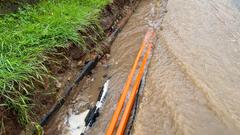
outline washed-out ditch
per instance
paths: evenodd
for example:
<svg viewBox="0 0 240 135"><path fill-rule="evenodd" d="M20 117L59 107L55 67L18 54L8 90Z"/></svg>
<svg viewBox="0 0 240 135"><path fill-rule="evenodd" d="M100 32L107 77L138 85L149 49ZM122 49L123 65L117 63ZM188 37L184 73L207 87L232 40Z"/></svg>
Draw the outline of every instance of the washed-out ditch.
<svg viewBox="0 0 240 135"><path fill-rule="evenodd" d="M45 134L50 135L73 135L83 133L97 135L95 134L101 135L105 134L110 120L115 109L128 75L144 37L149 28L154 29L161 29L160 26L163 16L166 12L165 8L166 2L161 3L160 1L134 1L133 5L127 6L120 10L124 12L124 14L116 23L116 27L114 27L107 38L103 43L108 45L112 44L107 53L103 55L96 66L78 85L73 88L71 93L65 102L65 103L51 118L44 127ZM90 110L95 106L100 92L102 88L107 80L110 80L107 95L103 106L100 110L100 116L96 118L95 123L85 131L85 119ZM142 87L140 87L140 92L136 99L133 111L124 134L131 134L134 128L134 123L136 112L138 107L137 103L141 100L142 91L145 83L145 79L142 80Z"/></svg>
<svg viewBox="0 0 240 135"><path fill-rule="evenodd" d="M54 82L46 80L46 91L50 87L54 88L53 92L57 93L56 97L52 97L51 94L43 96L36 97L41 105L37 108L35 108L39 118L40 126L44 127L41 130L41 127L29 128L27 129L34 129L35 134L58 135L76 135L83 132L92 135L103 135L106 131L120 96L123 88L140 46L145 35L149 28L153 28L156 32L157 38L162 28L160 26L163 20L163 16L167 13L166 7L167 1L153 0L146 0L142 1L138 0L115 0L112 4L108 5L102 12L101 26L106 34L106 38L102 41L97 42L99 48L88 53L80 53L80 49L75 44L69 44L68 50L59 47L59 51L65 53L65 55L58 56L54 55L52 56L53 60L59 60L58 64L49 64L50 70L54 73L56 78ZM103 107L100 111L100 115L91 128L85 130L85 119L90 109L95 106L103 86L108 79L110 79L108 91ZM137 124L133 124L135 117L131 117L130 122L125 133L130 134L141 132L141 124L147 123L143 120L139 122L140 118L137 119ZM86 33L80 33L86 37L86 42L94 47L96 43L89 40L88 42L88 36L96 34L89 28ZM135 100L143 102L147 99L142 98L143 90L144 90L142 86L139 95L142 95ZM150 130L155 126L157 130L157 124L153 125L151 123L145 127ZM156 55L155 47L158 50L159 45L154 42L154 51L152 55ZM32 130L22 131L21 134L33 134ZM12 130L13 134L18 134L20 130ZM141 110L141 105L139 109L136 103L134 109ZM132 116L140 114L134 110ZM152 115L150 111L144 114ZM100 49L103 53L98 53ZM144 87L145 81L142 81ZM149 60L150 67L152 66Z"/></svg>
<svg viewBox="0 0 240 135"><path fill-rule="evenodd" d="M87 54L80 54L80 50L76 45L70 44L67 53L70 57L70 62L62 61L63 67L57 69L57 81L55 87L59 88L58 97L55 103L52 102L50 107L46 110L41 112L43 117L41 117L40 125L43 127L43 133L47 135L61 134L63 135L67 134L72 135L79 134L84 132L85 122L86 115L88 114L89 110L94 107L104 84L112 75L109 75L108 71L111 66L118 64L117 61L112 64L109 64L110 56L111 58L110 51L111 45L130 17L138 5L139 1L120 1L116 0L111 4L107 6L102 12L101 26L106 34L106 38L104 40L97 43L101 53L98 53L98 50L95 50ZM94 35L90 28L89 33ZM34 130L34 133L40 132L38 131ZM55 70L55 66L51 68ZM26 134L25 130L22 134Z"/></svg>
<svg viewBox="0 0 240 135"><path fill-rule="evenodd" d="M237 85L239 81L238 63L239 59L239 45L238 40L239 34L235 31L239 25L235 19L239 17L239 12L235 4L225 0L217 1L203 1L205 2L179 0L180 1L156 0L145 0L140 2L136 10L111 46L110 54L105 55L100 61L92 72L93 74L85 78L79 86L80 95L76 90L71 97L48 124L45 129L45 134L78 134L82 129L85 115L90 107L95 105L99 91L107 79L110 77L109 90L105 103L99 117L91 129L85 133L92 135L101 135L105 134L123 88L146 31L151 27L155 30L157 39L154 46L153 56L149 66L149 71L146 78L146 86L141 93L140 104L136 113L136 121L134 122L131 134L143 135L148 134L161 134L166 135L187 134L214 134L218 135L239 134L239 101L237 97L239 85ZM222 19L231 24L227 26Z"/></svg>
<svg viewBox="0 0 240 135"><path fill-rule="evenodd" d="M77 46L70 44L65 56L54 58L61 63L57 65L51 64L49 66L56 76L57 81L51 82L46 81L46 89L52 85L57 91L57 95L55 99L51 95L38 96L42 108L36 108L39 112L39 119L45 135L76 135L83 132L89 135L105 135L108 127L121 95L123 88L145 35L149 28L155 29L156 37L153 50L152 58L149 62L148 70L139 93L139 97L136 98L139 105L135 104L131 118L125 134L129 134L144 135L148 134L169 135L190 135L194 134L199 135L205 134L220 135L239 134L240 129L239 124L239 84L239 23L236 18L240 18L238 5L234 0L190 1L180 0L176 1L170 0L144 0L140 1L124 0L115 0L113 4L106 6L102 13L101 25L106 33L106 38L102 41L97 42L103 52L99 54L98 51L94 50L86 54L82 54ZM107 80L109 80L108 91L104 101L105 101L94 124L85 131L85 119L89 111L95 106L102 88ZM90 28L85 36L87 40L89 35L94 35ZM92 47L96 44L86 40ZM63 59L66 55L68 59ZM17 134L17 130L12 134Z"/></svg>
<svg viewBox="0 0 240 135"><path fill-rule="evenodd" d="M48 134L76 134L80 133L85 115L88 109L92 108L96 103L97 98L105 81L110 77L107 72L111 65L107 62L110 58L110 48L113 41L131 16L139 1L135 0L116 0L105 7L102 11L100 19L100 24L106 36L103 39L99 37L99 33L95 32L98 30L98 26L89 26L83 34L80 30L79 32L85 39L86 44L89 46L91 51L86 53L82 53L81 49L76 45L69 43L67 48L56 48L57 52L53 54L47 53L49 62L44 63L49 69L53 75L54 79L45 78L45 81L44 85L35 83L37 89L36 93L40 93L33 96L35 107L32 109L35 114L35 123L30 124L25 130L17 124L17 119L13 114L9 114L9 119L4 120L4 125L2 133L5 134L42 134L40 133ZM11 6L11 10L15 11L15 8ZM88 38L88 37L95 38L97 41ZM36 125L36 127L32 127L32 125Z"/></svg>

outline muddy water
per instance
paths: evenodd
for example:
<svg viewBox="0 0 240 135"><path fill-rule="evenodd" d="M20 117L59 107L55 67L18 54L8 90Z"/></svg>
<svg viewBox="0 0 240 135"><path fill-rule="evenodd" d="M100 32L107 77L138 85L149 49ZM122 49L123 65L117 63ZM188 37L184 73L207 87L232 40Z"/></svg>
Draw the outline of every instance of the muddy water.
<svg viewBox="0 0 240 135"><path fill-rule="evenodd" d="M152 134L150 135L186 134L203 135L201 134L222 135L232 135L240 133L240 98L239 84L240 78L240 55L239 48L240 16L237 0L213 0L209 1L205 0L196 1L174 0L165 1L153 0L144 0L140 3L139 7L113 45L111 54L113 63L118 63L110 68L110 74L114 74L111 80L111 92L107 103L101 117L90 134L103 134L111 117L122 87L132 64L142 38L147 28L151 27L155 28L157 35L154 52L147 76L146 84L138 111L136 120L134 124L133 134L140 135Z"/></svg>
<svg viewBox="0 0 240 135"><path fill-rule="evenodd" d="M99 62L95 69L91 72L94 74L88 76L83 79L78 86L74 88L71 94L62 107L54 116L47 125L48 126L44 127L45 135L79 135L83 130L85 125L84 120L89 110L89 108L94 106L96 102L99 92L100 94L101 87L104 83L107 78L106 77L106 72L108 68L104 59L103 61Z"/></svg>
<svg viewBox="0 0 240 135"><path fill-rule="evenodd" d="M164 17L161 26L163 30L157 30L158 34L158 39L151 64L149 68L149 73L147 77L146 85L140 107L137 115L137 119L134 125L134 135L151 134L163 135L170 134L189 134L200 135L204 134L215 135L229 135L240 134L240 90L240 69L240 48L239 44L240 38L240 21L239 23L240 15L238 5L240 1L234 0L203 0L197 1L175 0L169 0L166 7L167 12ZM153 2L149 2L156 6Z"/></svg>
<svg viewBox="0 0 240 135"><path fill-rule="evenodd" d="M149 12L150 8L147 4L148 4L148 2L142 1L137 9L126 25L116 39L112 45L111 50L111 57L108 63L110 67L108 71L108 75L111 76L110 85L110 87L104 108L101 113L100 116L94 126L88 133L90 135L101 135L105 134L106 128L108 123L112 116L114 110L123 88L129 72L135 59L140 46L142 40L148 28L145 22L144 18L146 18L149 16Z"/></svg>
<svg viewBox="0 0 240 135"><path fill-rule="evenodd" d="M111 50L111 57L107 64L108 66L107 75L111 76L110 87L104 108L101 112L100 116L88 134L93 135L102 135L106 132L107 125L110 120L123 87L135 58L141 42L148 28L155 28L157 35L153 56L149 66L145 85L132 134L139 135L177 135L181 134L192 135L200 135L204 134L215 135L236 135L240 133L240 56L240 25L239 0L171 0L167 1L163 0L142 0L138 8L113 44ZM58 126L59 131L65 129L69 132L61 134L72 134L64 123ZM88 90L93 91L90 95L95 93L94 87ZM52 133L56 130L52 129Z"/></svg>

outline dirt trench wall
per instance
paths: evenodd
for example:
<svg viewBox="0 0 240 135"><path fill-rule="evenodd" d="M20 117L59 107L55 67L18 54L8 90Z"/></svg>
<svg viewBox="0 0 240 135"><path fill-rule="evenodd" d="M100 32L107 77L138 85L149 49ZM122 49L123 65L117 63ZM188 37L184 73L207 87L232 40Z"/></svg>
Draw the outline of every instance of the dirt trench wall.
<svg viewBox="0 0 240 135"><path fill-rule="evenodd" d="M26 4L34 4L38 2L40 0L0 0L0 15L2 15L7 14L12 12L16 12L18 9L19 8L23 5Z"/></svg>
<svg viewBox="0 0 240 135"><path fill-rule="evenodd" d="M47 113L47 112L54 104L64 91L64 89L70 82L74 80L75 76L74 75L80 71L86 62L93 58L98 53L96 50L96 44L100 44L100 42L105 38L99 38L99 33L94 32L89 28L87 35L83 35L87 37L90 35L97 38L97 42L94 42L87 38L86 39L86 44L88 44L90 51L88 52L83 52L81 48L76 45L69 43L66 48L57 48L57 53L64 54L59 56L60 55L54 56L56 55L49 54L49 58L55 63L48 62L44 63L48 68L50 72L58 81L47 79L46 80L44 85L40 84L35 88L37 89L33 96L35 101L33 101L34 106L32 110L36 115L34 119L38 122L43 115ZM102 12L100 18L100 25L105 33L105 37L106 36L113 31L117 24L117 23L135 3L135 2L140 0L113 0L113 2L105 7ZM9 113L6 120L4 120L6 131L5 129L5 134L17 134L21 132L24 128L17 123L16 114ZM16 6L10 2L6 2L9 4L10 3L10 8L6 7L10 12L17 10ZM35 2L38 0L21 0L24 2ZM104 52L107 53L110 51L110 48L105 49L103 45ZM45 95L41 93L56 93L54 94ZM0 8L0 14L2 14L3 8ZM71 78L67 78L67 74L73 77ZM81 36L86 33L79 32ZM4 2L0 0L0 5Z"/></svg>

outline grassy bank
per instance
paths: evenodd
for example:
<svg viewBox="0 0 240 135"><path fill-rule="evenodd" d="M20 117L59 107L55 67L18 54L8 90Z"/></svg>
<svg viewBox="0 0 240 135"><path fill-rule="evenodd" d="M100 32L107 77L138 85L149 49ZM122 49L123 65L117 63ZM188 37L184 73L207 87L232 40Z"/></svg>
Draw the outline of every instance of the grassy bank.
<svg viewBox="0 0 240 135"><path fill-rule="evenodd" d="M83 30L89 25L97 23L99 13L101 10L110 0L43 0L36 5L32 6L26 6L17 13L6 15L0 18L0 97L1 105L0 103L1 110L8 109L14 112L18 116L18 120L21 125L27 125L31 120L29 114L31 111L31 96L34 92L34 82L39 81L43 81L43 76L48 75L48 69L42 64L47 58L43 55L46 51L50 52L57 47L65 47L67 42L71 41L79 45L83 51L86 47L83 38L80 37L77 30Z"/></svg>

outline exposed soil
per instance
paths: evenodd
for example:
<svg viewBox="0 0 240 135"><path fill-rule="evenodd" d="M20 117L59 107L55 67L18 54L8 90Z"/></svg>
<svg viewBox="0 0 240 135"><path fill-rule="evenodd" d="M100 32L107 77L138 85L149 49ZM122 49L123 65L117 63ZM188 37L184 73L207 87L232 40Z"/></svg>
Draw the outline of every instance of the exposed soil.
<svg viewBox="0 0 240 135"><path fill-rule="evenodd" d="M40 0L0 0L0 15L9 14L7 13L15 12L25 4L27 3L28 4L34 4L38 2Z"/></svg>
<svg viewBox="0 0 240 135"><path fill-rule="evenodd" d="M86 38L85 40L89 47L89 51L84 53L78 46L71 43L69 43L67 48L56 48L55 53L46 53L46 57L47 55L49 60L44 63L48 68L50 72L56 79L45 78L45 84L40 84L36 82L36 88L34 96L33 94L34 99L33 103L34 105L32 110L35 114L32 116L37 123L41 119L43 115L47 113L49 110L55 103L63 94L66 87L74 80L76 75L88 61L93 59L97 54L105 55L101 61L101 64L97 66L97 71L101 72L106 65L104 65L109 56L110 48L104 44L98 45L88 37L90 35L96 39L98 39L99 44L103 39L99 37L97 33L92 30L92 26L86 29L87 33L79 32L81 36L87 37ZM101 17L101 26L104 31L106 36L110 34L113 30L117 23L126 13L129 8L133 5L136 0L114 0L113 4L108 5L103 9ZM19 134L24 128L19 126L16 118L16 114L11 114L9 110L5 111L1 110L1 115L4 115L3 121L5 124L4 126L5 130L0 132L0 134L15 135ZM83 80L82 84L87 83L82 87L88 87L95 83L91 74L88 77ZM84 91L87 93L83 96L88 96L92 94L97 96L99 94L95 92ZM89 100L86 107L87 107L96 99L92 98L93 99ZM15 9L15 5L9 8L13 12ZM107 77L103 71L101 75L101 77ZM29 133L30 132L25 130L23 134ZM99 82L98 85L101 86L102 82ZM78 88L77 90L82 90ZM97 86L94 87L97 88Z"/></svg>

